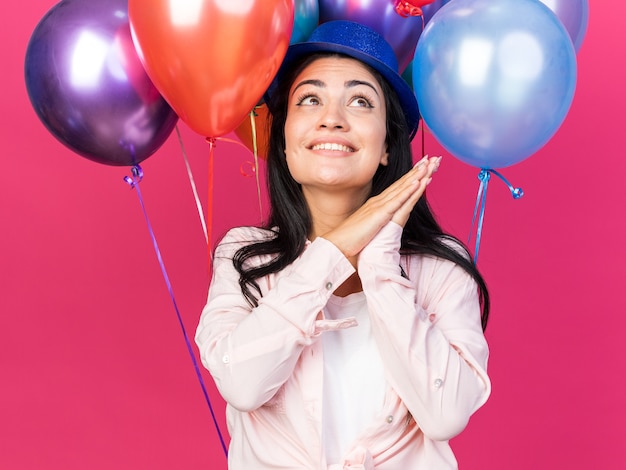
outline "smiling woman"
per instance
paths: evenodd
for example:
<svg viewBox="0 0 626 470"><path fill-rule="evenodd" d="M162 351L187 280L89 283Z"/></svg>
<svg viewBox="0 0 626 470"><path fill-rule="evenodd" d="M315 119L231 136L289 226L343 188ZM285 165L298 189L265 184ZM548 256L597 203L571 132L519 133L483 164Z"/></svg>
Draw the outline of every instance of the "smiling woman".
<svg viewBox="0 0 626 470"><path fill-rule="evenodd" d="M226 401L230 435L229 468L383 469L416 468L454 469L458 465L447 441L463 430L472 414L487 400L491 387L486 371L488 349L483 333L490 305L485 284L462 243L441 231L426 201L425 192L441 159L424 157L413 166L410 143L418 127L419 115L415 95L398 73L394 52L380 35L357 23L338 21L321 24L306 42L290 46L282 66L266 96L272 117L267 162L271 212L265 226L232 228L216 249L209 298L195 336L201 356Z"/></svg>
<svg viewBox="0 0 626 470"><path fill-rule="evenodd" d="M352 212L365 202L370 192L372 179L379 165L387 165L384 98L377 80L362 63L352 59L333 57L324 57L312 63L298 76L289 96L288 113L285 125L286 154L287 164L294 180L300 184L308 206L317 210L325 210L317 204L328 200L323 196L330 191L336 195L338 190L350 190L351 194L342 195L341 200L347 202L344 212ZM324 82L314 77L325 77ZM333 210L340 209L336 205Z"/></svg>

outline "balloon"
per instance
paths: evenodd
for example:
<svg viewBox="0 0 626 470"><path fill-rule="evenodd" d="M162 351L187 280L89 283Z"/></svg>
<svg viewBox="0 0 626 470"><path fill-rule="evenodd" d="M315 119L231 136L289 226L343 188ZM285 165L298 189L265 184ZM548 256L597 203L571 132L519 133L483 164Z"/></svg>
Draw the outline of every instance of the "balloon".
<svg viewBox="0 0 626 470"><path fill-rule="evenodd" d="M254 108L255 118L256 143L257 151L257 156L262 159L266 159L269 140L269 126L267 105L263 103L258 105ZM250 151L254 153L254 145L251 120L247 118L235 129L235 133L241 141Z"/></svg>
<svg viewBox="0 0 626 470"><path fill-rule="evenodd" d="M416 45L423 27L423 18L419 16L404 17L396 12L394 1L390 0L346 0L342 1L332 0L319 0L320 24L333 20L350 20L367 26L379 33L389 42L397 56L400 74L404 71L413 58Z"/></svg>
<svg viewBox="0 0 626 470"><path fill-rule="evenodd" d="M206 137L219 137L234 130L260 100L280 66L289 44L294 18L293 0L205 0L183 1L157 0L129 0L129 15L132 35L140 58L149 76L159 91L181 118L192 130Z"/></svg>
<svg viewBox="0 0 626 470"><path fill-rule="evenodd" d="M424 21L424 24L428 24L428 23L432 17L446 2L445 0L436 0L431 3L425 5L421 8ZM412 59L401 74L402 77L409 86L413 89L413 82L412 75L413 69L412 65L413 61ZM418 40L419 43L419 37Z"/></svg>
<svg viewBox="0 0 626 470"><path fill-rule="evenodd" d="M148 158L162 145L172 132L178 117L158 92L143 69L132 43L128 21L126 0L64 0L50 9L37 25L30 39L25 56L25 81L30 100L39 118L54 137L79 155L99 163L113 165L134 165Z"/></svg>
<svg viewBox="0 0 626 470"><path fill-rule="evenodd" d="M539 0L554 12L567 30L577 52L579 50L586 33L588 18L588 0Z"/></svg>
<svg viewBox="0 0 626 470"><path fill-rule="evenodd" d="M411 88L414 92L413 83L413 61L411 61L407 67L402 73L401 76L404 80Z"/></svg>
<svg viewBox="0 0 626 470"><path fill-rule="evenodd" d="M573 99L576 80L576 55L567 31L555 15L544 5L536 0L452 0L435 14L425 29L417 46L413 63L413 83L423 119L439 142L451 153L462 161L479 168L499 168L513 165L532 155L551 138L563 122Z"/></svg>
<svg viewBox="0 0 626 470"><path fill-rule="evenodd" d="M306 41L319 22L319 7L318 0L295 0L294 21L293 29L290 41L291 44Z"/></svg>
<svg viewBox="0 0 626 470"><path fill-rule="evenodd" d="M424 23L427 24L435 13L446 3L445 0L435 0L421 8L423 13Z"/></svg>

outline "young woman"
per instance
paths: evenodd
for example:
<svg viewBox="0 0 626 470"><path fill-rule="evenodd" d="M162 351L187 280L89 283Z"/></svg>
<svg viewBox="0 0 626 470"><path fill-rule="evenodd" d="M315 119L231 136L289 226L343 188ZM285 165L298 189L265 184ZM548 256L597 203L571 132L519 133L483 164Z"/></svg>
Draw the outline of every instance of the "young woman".
<svg viewBox="0 0 626 470"><path fill-rule="evenodd" d="M357 23L337 21L321 24L307 42L291 46L266 99L272 118L267 165L271 212L266 227L242 227L231 230L216 248L210 294L195 336L202 359L227 403L227 418L230 435L229 468L236 470L265 469L454 469L458 465L447 441L462 431L471 416L488 398L491 386L486 371L488 348L483 334L489 306L486 285L460 242L440 230L423 195L441 159L425 157L413 166L410 143L418 127L419 115L414 93L398 74L393 50L377 33Z"/></svg>

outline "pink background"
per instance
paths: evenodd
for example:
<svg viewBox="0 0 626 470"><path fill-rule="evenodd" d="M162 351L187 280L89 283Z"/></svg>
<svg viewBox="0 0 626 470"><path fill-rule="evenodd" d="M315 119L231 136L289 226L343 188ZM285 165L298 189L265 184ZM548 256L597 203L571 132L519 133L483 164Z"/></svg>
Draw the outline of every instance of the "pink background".
<svg viewBox="0 0 626 470"><path fill-rule="evenodd" d="M2 66L0 212L0 468L13 469L226 469L225 460L176 318L136 196L122 180L129 170L99 165L73 154L54 139L38 120L28 100L23 79L24 50L35 26L55 1L49 0L4 3L0 36L0 57ZM626 220L625 161L626 7L621 2L595 1L591 6L589 29L579 54L578 86L572 108L557 135L538 154L502 172L513 184L523 187L527 195L516 202L496 178L490 187L480 262L493 296L493 311L487 334L491 349L492 398L472 419L464 434L452 441L462 469L622 469L625 464L626 373L623 340L626 327ZM175 132L164 146L144 164L145 178L141 188L187 330L192 337L207 288L206 247ZM213 236L233 225L259 222L255 179L241 175L251 156L236 145L221 142L215 150ZM476 170L445 154L441 169L431 187L430 198L445 227L464 240L468 235L478 183ZM181 124L183 138L203 200L207 193L207 144ZM202 372L223 430L223 404L207 372ZM443 152L429 135L425 147L430 155Z"/></svg>

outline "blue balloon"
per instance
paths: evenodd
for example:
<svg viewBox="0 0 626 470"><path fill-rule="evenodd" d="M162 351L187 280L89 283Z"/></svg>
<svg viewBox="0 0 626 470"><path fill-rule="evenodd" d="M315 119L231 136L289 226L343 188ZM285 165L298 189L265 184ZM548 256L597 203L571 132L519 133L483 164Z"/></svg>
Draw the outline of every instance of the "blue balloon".
<svg viewBox="0 0 626 470"><path fill-rule="evenodd" d="M555 133L562 123L572 102L576 83L576 53L566 29L550 9L538 0L452 0L437 11L427 25L417 45L413 62L413 85L424 121L438 141L453 155L465 163L480 168L503 168L524 160L541 148Z"/></svg>
<svg viewBox="0 0 626 470"><path fill-rule="evenodd" d="M318 0L295 0L294 5L294 23L292 33L290 40L290 44L306 41L319 22L319 7Z"/></svg>

